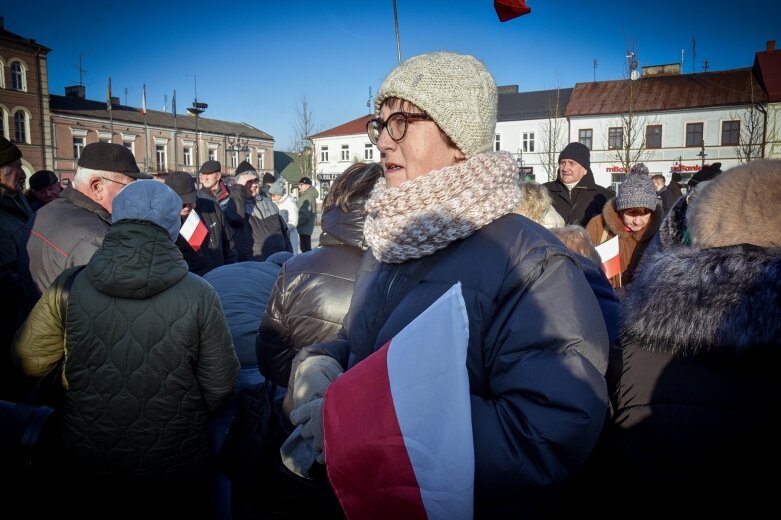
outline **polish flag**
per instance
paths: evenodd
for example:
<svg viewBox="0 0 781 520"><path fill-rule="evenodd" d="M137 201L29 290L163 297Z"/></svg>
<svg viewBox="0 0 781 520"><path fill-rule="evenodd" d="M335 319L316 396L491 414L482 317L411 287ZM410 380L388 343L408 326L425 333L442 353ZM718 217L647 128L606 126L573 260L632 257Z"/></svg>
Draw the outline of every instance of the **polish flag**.
<svg viewBox="0 0 781 520"><path fill-rule="evenodd" d="M194 210L191 211L180 229L180 233L194 250L197 252L202 245L207 235L208 229Z"/></svg>
<svg viewBox="0 0 781 520"><path fill-rule="evenodd" d="M428 518L457 519L472 518L475 468L469 387L466 365L466 356L469 331L468 318L459 282L381 348L331 383L325 396L323 425L325 458L329 479L348 519L417 519Z"/></svg>
<svg viewBox="0 0 781 520"><path fill-rule="evenodd" d="M620 273L619 239L617 235L611 239L597 246L596 249L602 261L602 269L608 279L613 277Z"/></svg>

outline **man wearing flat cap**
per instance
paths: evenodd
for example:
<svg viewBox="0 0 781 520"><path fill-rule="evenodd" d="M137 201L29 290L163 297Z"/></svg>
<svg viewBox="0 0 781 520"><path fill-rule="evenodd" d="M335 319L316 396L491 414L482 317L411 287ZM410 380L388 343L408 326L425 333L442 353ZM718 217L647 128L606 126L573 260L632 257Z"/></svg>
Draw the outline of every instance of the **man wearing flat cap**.
<svg viewBox="0 0 781 520"><path fill-rule="evenodd" d="M221 162L214 160L208 160L200 167L199 171L201 187L197 192L200 197L208 198L214 200L224 209L225 205L229 196L229 190L222 178L221 167Z"/></svg>
<svg viewBox="0 0 781 520"><path fill-rule="evenodd" d="M188 238L181 233L188 233L184 228L176 240L176 245L179 249L191 272L202 276L216 267L237 262L237 258L232 239L232 230L227 224L223 213L216 201L208 198L197 196L194 180L188 172L169 172L164 182L178 194L182 202L182 207L180 215L183 226L193 211L206 229L205 237L194 233Z"/></svg>
<svg viewBox="0 0 781 520"><path fill-rule="evenodd" d="M18 312L19 288L17 273L17 252L23 240L24 227L33 213L22 192L26 177L21 165L22 152L12 143L0 135L0 399L13 399L11 376L8 349L16 327L16 316Z"/></svg>
<svg viewBox="0 0 781 520"><path fill-rule="evenodd" d="M590 151L588 147L578 142L573 142L568 144L560 154L558 161L559 166L557 179L544 184L552 198L552 205L564 220L566 225L575 224L585 227L592 218L601 213L606 201L615 196L612 191L596 184L593 174L590 168Z"/></svg>
<svg viewBox="0 0 781 520"><path fill-rule="evenodd" d="M20 276L24 293L25 316L57 276L68 267L86 264L101 245L104 236L110 228L112 205L115 196L127 185L138 179L150 179L148 175L141 173L132 152L122 145L102 142L88 144L84 149L77 163L77 170L71 187L64 189L58 198L37 211L27 226L26 250L20 251Z"/></svg>
<svg viewBox="0 0 781 520"><path fill-rule="evenodd" d="M29 188L25 195L32 210L36 211L48 203L58 198L62 190L59 180L55 174L49 170L39 170L30 177L29 182Z"/></svg>

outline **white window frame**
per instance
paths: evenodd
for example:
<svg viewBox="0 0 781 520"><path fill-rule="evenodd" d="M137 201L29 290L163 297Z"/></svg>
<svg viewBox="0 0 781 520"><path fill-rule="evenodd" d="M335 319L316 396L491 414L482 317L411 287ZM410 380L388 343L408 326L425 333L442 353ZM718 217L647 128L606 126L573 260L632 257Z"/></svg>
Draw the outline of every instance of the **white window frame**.
<svg viewBox="0 0 781 520"><path fill-rule="evenodd" d="M20 143L31 144L30 126L31 122L31 113L24 107L18 107L13 110L12 118L14 122L13 129L13 135L14 141ZM16 116L18 113L22 113L24 117L23 125L24 135L22 140L17 139Z"/></svg>
<svg viewBox="0 0 781 520"><path fill-rule="evenodd" d="M340 146L340 161L349 161L350 159L349 153L350 155L349 145L345 144Z"/></svg>
<svg viewBox="0 0 781 520"><path fill-rule="evenodd" d="M185 143L183 147L183 160L185 166L192 166L193 146L192 144L189 145Z"/></svg>
<svg viewBox="0 0 781 520"><path fill-rule="evenodd" d="M27 80L28 68L25 62L19 59L13 59L9 61L9 75L11 79L11 89L22 92L27 92L28 90ZM18 76L19 75L20 88L16 88L15 81L14 81L16 73L14 70L14 64L19 66Z"/></svg>
<svg viewBox="0 0 781 520"><path fill-rule="evenodd" d="M521 147L524 153L535 153L535 132L523 132L521 135Z"/></svg>
<svg viewBox="0 0 781 520"><path fill-rule="evenodd" d="M257 169L264 169L265 167L265 150L263 149L259 149L256 156L257 158Z"/></svg>
<svg viewBox="0 0 781 520"><path fill-rule="evenodd" d="M327 144L320 147L320 162L329 162L329 152Z"/></svg>
<svg viewBox="0 0 781 520"><path fill-rule="evenodd" d="M497 133L495 134L494 151L501 151L501 134Z"/></svg>
<svg viewBox="0 0 781 520"><path fill-rule="evenodd" d="M369 161L373 160L373 157L374 145L367 143L366 145L365 143L364 154L364 160L369 160Z"/></svg>

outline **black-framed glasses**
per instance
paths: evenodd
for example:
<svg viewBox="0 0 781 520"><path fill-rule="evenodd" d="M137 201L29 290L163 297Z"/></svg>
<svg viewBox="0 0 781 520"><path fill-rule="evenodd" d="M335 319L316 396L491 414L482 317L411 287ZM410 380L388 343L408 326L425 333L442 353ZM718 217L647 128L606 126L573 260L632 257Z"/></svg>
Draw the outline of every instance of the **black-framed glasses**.
<svg viewBox="0 0 781 520"><path fill-rule="evenodd" d="M123 186L126 186L131 183L130 182L126 183L121 182L110 178L104 177L100 177L101 179L113 182L119 184ZM132 182L134 181L130 181Z"/></svg>
<svg viewBox="0 0 781 520"><path fill-rule="evenodd" d="M369 121L366 126L368 136L372 144L376 145L380 134L383 129L387 129L389 137L396 142L402 141L406 134L409 122L417 120L433 120L428 114L423 113L396 112L389 115L385 121L379 118L375 118Z"/></svg>

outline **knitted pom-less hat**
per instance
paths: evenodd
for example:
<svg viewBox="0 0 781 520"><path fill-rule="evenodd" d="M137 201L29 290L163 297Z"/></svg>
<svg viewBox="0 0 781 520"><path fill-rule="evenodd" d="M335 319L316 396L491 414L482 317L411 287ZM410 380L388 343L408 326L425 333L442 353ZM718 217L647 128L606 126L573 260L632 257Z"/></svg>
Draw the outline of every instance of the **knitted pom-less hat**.
<svg viewBox="0 0 781 520"><path fill-rule="evenodd" d="M0 135L0 166L7 164L21 158L22 154L18 147L7 139Z"/></svg>
<svg viewBox="0 0 781 520"><path fill-rule="evenodd" d="M182 202L181 198L172 188L165 184L154 180L140 180L129 184L122 189L113 200L112 207L112 224L127 219L144 220L155 224L166 230L172 241L176 241L182 223L180 217Z"/></svg>
<svg viewBox="0 0 781 520"><path fill-rule="evenodd" d="M648 169L643 163L639 163L632 166L630 173L624 182L622 182L618 189L618 195L616 199L616 209L620 211L631 208L646 208L653 211L656 207L657 203L657 198L654 182L650 179Z"/></svg>
<svg viewBox="0 0 781 520"><path fill-rule="evenodd" d="M430 116L433 120L467 158L492 149L495 133L497 106L497 89L494 79L481 62L472 56L445 52L434 52L413 57L398 65L384 80L375 99L375 111L378 116L384 101L388 98L398 98L412 103Z"/></svg>
<svg viewBox="0 0 781 520"><path fill-rule="evenodd" d="M249 171L256 172L256 170L248 161L244 160L238 166L235 171L235 175L237 176L244 172Z"/></svg>
<svg viewBox="0 0 781 520"><path fill-rule="evenodd" d="M571 142L565 147L559 155L558 162L560 162L565 159L569 159L573 160L579 164L589 172L591 172L590 167L590 151L588 147L579 142Z"/></svg>

